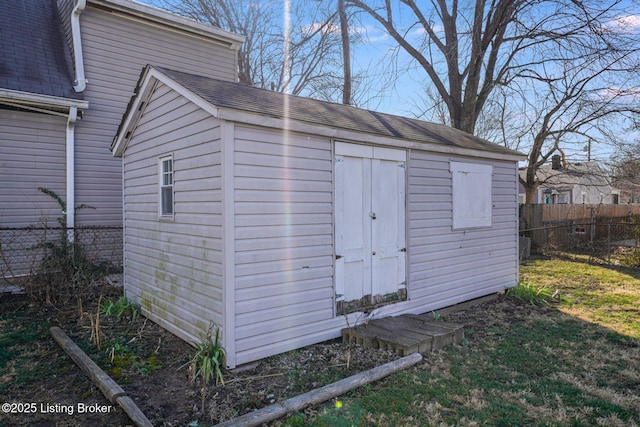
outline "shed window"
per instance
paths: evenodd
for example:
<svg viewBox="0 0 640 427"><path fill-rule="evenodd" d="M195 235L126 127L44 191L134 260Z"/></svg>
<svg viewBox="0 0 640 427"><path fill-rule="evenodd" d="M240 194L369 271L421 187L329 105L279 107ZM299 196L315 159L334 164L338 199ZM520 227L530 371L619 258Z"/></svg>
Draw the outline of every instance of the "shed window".
<svg viewBox="0 0 640 427"><path fill-rule="evenodd" d="M459 229L481 227L491 227L492 205L492 165L486 165L456 162L451 162L450 167L452 175L453 219L453 229Z"/></svg>
<svg viewBox="0 0 640 427"><path fill-rule="evenodd" d="M174 173L173 164L173 157L169 156L160 159L160 202L160 215L163 217L170 217L174 215L173 194L173 186L174 180L173 171Z"/></svg>

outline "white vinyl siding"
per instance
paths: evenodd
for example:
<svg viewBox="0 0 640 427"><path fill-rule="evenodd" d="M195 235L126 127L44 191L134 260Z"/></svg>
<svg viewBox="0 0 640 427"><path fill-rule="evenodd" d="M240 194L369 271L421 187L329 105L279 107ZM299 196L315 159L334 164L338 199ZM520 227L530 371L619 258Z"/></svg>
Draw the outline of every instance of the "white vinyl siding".
<svg viewBox="0 0 640 427"><path fill-rule="evenodd" d="M202 38L189 36L184 33L105 12L88 4L84 12L80 15L85 71L88 81L84 99L89 101L90 107L76 125L76 201L94 206L95 210L86 209L78 212L76 224L120 225L122 221L122 183L121 160L113 157L109 149L143 67L146 63L224 80L235 81L236 71L235 52L228 48Z"/></svg>
<svg viewBox="0 0 640 427"><path fill-rule="evenodd" d="M493 166L491 185L492 212L491 227L453 231L453 208L451 160L448 156L414 150L409 161L409 244L408 253L410 298L418 305L427 309L435 304L439 308L502 290L517 283L517 223L518 217L516 167L515 162L479 161L462 158L453 161Z"/></svg>
<svg viewBox="0 0 640 427"><path fill-rule="evenodd" d="M236 340L237 364L264 357L316 341L313 336L322 333L336 333L321 321L334 318L332 223L332 169L331 142L327 139L235 125L235 212Z"/></svg>
<svg viewBox="0 0 640 427"><path fill-rule="evenodd" d="M23 227L33 225L43 225L58 226L56 219L62 215L61 209L54 199L38 191L39 186L54 192L66 201L66 165L66 137L65 133L66 121L63 117L35 113L14 111L0 109L0 128L2 132L0 139L0 221L1 227Z"/></svg>
<svg viewBox="0 0 640 427"><path fill-rule="evenodd" d="M336 313L335 199L340 181L337 159L345 155L342 148L360 150L366 146L367 134L335 151L335 142L328 137L252 125L212 117L207 111L224 116L228 111L200 108L190 101L191 93L155 81L145 88L152 92L124 152L125 254L125 290L150 318L188 341L197 340L213 320L222 330L228 365L232 367L340 336L341 329L364 319L363 312L354 312L345 317ZM376 308L370 315L380 317L408 313L419 314L499 291L517 284L517 162L418 150L407 145L403 150L390 146L378 147L398 161L379 175L383 177L404 170L393 187L406 189L404 219L393 223L405 224L407 299ZM453 176L450 162L490 167L491 223L488 227L453 230ZM172 154L174 166L174 222L158 221L158 160ZM383 178L369 179L370 188ZM237 115L238 120L246 119L248 113Z"/></svg>
<svg viewBox="0 0 640 427"><path fill-rule="evenodd" d="M127 296L140 305L145 315L186 340L192 342L200 339L212 322L222 326L223 301L222 290L222 234L220 130L216 120L161 84L152 95L146 111L132 136L125 154L124 180L125 226L125 283ZM172 153L175 179L173 185L175 203L174 207L173 222L158 221L158 161L168 153ZM191 122L189 127L175 125L187 119Z"/></svg>

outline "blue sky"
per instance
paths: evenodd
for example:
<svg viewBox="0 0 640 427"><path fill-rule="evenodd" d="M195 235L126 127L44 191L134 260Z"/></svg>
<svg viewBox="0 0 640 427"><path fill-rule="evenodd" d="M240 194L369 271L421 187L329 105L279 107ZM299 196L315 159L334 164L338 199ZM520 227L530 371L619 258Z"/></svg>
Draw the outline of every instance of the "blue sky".
<svg viewBox="0 0 640 427"><path fill-rule="evenodd" d="M358 105L364 108L410 117L418 117L427 120L434 120L433 116L423 115L429 104L424 88L429 84L424 70L404 52L398 49L395 41L371 18L362 15L359 25L352 25L351 31L358 31L364 42L352 47L352 66L354 75L363 70L368 76L368 90L365 97L367 101ZM611 21L612 28L617 28L640 33L640 10L634 10L632 4L633 0L626 0L620 9L617 20ZM585 161L587 156L583 149L587 144L586 137L583 144L580 140L566 149L567 155L574 161ZM607 160L612 152L612 147L592 144L591 157L600 160ZM640 137L639 133L620 132L620 138L630 142ZM143 3L157 4L159 0L137 0ZM618 131L624 126L619 123L612 123L612 127ZM416 41L421 34L417 29L413 34L409 33L409 37L416 36ZM392 63L397 65L397 69L388 69ZM285 7L283 2L283 21L284 22ZM395 52L398 61L392 61ZM637 100L640 104L640 88Z"/></svg>

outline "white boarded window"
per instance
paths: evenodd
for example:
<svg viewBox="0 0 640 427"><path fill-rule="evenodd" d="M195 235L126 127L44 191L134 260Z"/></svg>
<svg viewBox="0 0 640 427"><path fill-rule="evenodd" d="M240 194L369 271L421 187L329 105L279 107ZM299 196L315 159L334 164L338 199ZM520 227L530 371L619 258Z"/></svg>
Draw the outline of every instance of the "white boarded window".
<svg viewBox="0 0 640 427"><path fill-rule="evenodd" d="M160 190L159 194L160 216L165 217L172 217L174 213L174 188L173 190L174 178L173 157L171 156L160 158L160 174L159 178Z"/></svg>
<svg viewBox="0 0 640 427"><path fill-rule="evenodd" d="M450 166L452 175L453 211L453 228L457 229L481 227L491 227L492 205L492 165L486 165L456 162L451 162Z"/></svg>

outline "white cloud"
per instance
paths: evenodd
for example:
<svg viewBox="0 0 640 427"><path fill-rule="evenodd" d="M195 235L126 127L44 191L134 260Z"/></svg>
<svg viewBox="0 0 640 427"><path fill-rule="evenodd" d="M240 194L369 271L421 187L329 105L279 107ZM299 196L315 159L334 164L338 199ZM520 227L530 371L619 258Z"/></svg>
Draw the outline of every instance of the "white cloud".
<svg viewBox="0 0 640 427"><path fill-rule="evenodd" d="M626 98L632 101L640 100L640 87L631 88L627 89L622 89L618 87L610 87L599 91L600 96L605 99L622 98Z"/></svg>
<svg viewBox="0 0 640 427"><path fill-rule="evenodd" d="M608 22L605 26L608 29L620 33L634 33L640 30L640 15L636 14L632 14L630 15L620 16Z"/></svg>

